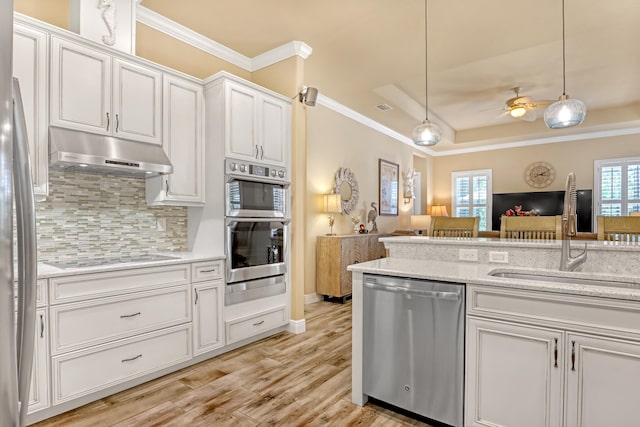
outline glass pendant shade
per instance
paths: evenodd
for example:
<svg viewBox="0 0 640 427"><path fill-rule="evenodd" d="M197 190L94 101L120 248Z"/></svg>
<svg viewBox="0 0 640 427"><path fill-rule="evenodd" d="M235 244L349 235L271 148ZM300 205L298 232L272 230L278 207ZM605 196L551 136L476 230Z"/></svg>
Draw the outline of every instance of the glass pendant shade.
<svg viewBox="0 0 640 427"><path fill-rule="evenodd" d="M431 146L435 145L440 141L441 137L441 129L436 124L432 123L426 118L420 125L416 126L412 132L412 139L415 144L421 146Z"/></svg>
<svg viewBox="0 0 640 427"><path fill-rule="evenodd" d="M557 129L566 128L579 125L584 121L587 111L586 105L581 101L577 99L569 99L567 95L563 94L560 99L548 107L544 112L544 121L547 126L552 129Z"/></svg>

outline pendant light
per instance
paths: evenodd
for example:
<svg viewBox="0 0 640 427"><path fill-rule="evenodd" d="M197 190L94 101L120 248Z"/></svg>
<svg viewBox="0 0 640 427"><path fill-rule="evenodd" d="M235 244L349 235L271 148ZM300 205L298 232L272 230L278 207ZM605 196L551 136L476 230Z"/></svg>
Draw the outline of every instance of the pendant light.
<svg viewBox="0 0 640 427"><path fill-rule="evenodd" d="M583 123L587 112L586 105L581 101L577 99L570 99L566 93L565 47L565 1L562 0L562 46L563 82L563 93L556 102L549 106L544 112L544 122L549 128L556 129L566 128L578 125Z"/></svg>
<svg viewBox="0 0 640 427"><path fill-rule="evenodd" d="M419 146L432 146L437 144L441 138L441 129L435 124L430 122L428 118L428 53L427 8L427 0L425 0L424 12L425 16L425 120L413 129L412 136L413 143Z"/></svg>

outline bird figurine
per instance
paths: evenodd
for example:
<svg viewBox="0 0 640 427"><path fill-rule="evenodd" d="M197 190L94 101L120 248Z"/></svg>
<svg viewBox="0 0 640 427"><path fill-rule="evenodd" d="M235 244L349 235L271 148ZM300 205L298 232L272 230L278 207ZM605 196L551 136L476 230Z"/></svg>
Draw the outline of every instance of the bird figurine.
<svg viewBox="0 0 640 427"><path fill-rule="evenodd" d="M372 227L370 231L370 233L377 233L378 231L376 221L377 216L378 216L376 204L377 203L373 202L371 204L372 209L368 211L367 220L368 223L372 223Z"/></svg>

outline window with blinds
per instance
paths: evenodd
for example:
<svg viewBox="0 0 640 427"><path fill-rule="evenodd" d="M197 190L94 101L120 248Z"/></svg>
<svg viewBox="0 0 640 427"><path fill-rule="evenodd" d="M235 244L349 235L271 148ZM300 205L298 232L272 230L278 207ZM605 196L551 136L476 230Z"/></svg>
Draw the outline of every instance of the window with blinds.
<svg viewBox="0 0 640 427"><path fill-rule="evenodd" d="M452 215L456 217L470 217L475 216L479 217L479 230L489 230L491 226L491 210L492 190L491 184L492 170L471 170L471 171L452 172Z"/></svg>
<svg viewBox="0 0 640 427"><path fill-rule="evenodd" d="M602 160L596 160L594 173L595 181L595 193L596 215L613 216L627 216L631 212L640 212L640 158L629 158Z"/></svg>

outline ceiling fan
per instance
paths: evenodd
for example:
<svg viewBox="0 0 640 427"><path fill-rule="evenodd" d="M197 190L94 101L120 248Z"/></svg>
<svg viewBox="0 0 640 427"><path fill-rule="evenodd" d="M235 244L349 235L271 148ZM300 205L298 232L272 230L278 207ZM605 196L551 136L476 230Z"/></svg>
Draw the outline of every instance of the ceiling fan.
<svg viewBox="0 0 640 427"><path fill-rule="evenodd" d="M504 111L503 115L506 115L526 121L535 121L537 117L537 113L536 110L544 108L553 103L553 100L535 100L529 96L520 96L521 87L515 87L510 90L514 90L515 96L507 100L504 107L500 108Z"/></svg>

